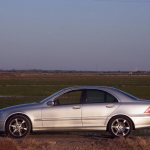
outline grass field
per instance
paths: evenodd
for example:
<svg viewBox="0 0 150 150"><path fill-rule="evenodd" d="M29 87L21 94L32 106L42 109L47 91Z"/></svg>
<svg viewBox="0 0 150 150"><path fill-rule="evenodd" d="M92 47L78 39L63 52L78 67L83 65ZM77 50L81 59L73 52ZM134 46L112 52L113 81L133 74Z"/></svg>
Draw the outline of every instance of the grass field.
<svg viewBox="0 0 150 150"><path fill-rule="evenodd" d="M0 75L0 96L14 96L12 97L1 97L0 100L0 108L18 104L33 102L42 100L43 98L48 96L64 88L74 86L83 86L87 85L96 86L108 86L117 88L129 93L139 98L144 99L150 99L150 75L130 75L128 74L114 75L110 73L109 74L93 73L42 73L36 72L38 73L33 73L5 72L1 72ZM27 96L25 97L20 97L22 96Z"/></svg>

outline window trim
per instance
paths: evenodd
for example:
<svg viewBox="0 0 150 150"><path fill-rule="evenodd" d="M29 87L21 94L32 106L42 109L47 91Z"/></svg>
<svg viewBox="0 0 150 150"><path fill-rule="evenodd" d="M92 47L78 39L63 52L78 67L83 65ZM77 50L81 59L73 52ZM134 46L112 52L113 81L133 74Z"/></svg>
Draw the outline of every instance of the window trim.
<svg viewBox="0 0 150 150"><path fill-rule="evenodd" d="M118 103L119 101L115 96L108 92L100 89L77 89L79 90L75 90L69 91L60 95L54 99L54 104L56 100L61 96L65 94L77 91L81 91L81 94L79 103L75 103L67 104L54 105L54 106L58 106L71 105L85 104L94 104L101 103L99 104L106 103ZM88 90L101 91L105 93L105 97L104 102L89 102L87 103L86 100L87 96L87 92ZM107 94L109 94L114 97L117 101L115 102L106 102Z"/></svg>

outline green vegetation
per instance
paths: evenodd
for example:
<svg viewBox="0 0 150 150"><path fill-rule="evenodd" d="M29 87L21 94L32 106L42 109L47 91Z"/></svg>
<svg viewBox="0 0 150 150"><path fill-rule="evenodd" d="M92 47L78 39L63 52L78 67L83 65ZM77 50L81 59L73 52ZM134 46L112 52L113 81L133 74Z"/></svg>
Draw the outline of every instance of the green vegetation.
<svg viewBox="0 0 150 150"><path fill-rule="evenodd" d="M24 73L14 72L16 73L10 72L0 72L0 95L3 96L16 96L14 97L0 98L0 108L1 108L22 103L26 103L38 101L42 100L43 98L44 97L48 96L64 88L74 86L84 86L88 85L103 86L108 86L117 88L129 93L139 98L144 99L150 99L150 75L131 75L127 74L115 75L110 74L112 73L107 74L95 73L57 73ZM18 96L27 96L25 97L16 97ZM39 96L43 96L43 97L39 97Z"/></svg>
<svg viewBox="0 0 150 150"><path fill-rule="evenodd" d="M44 97L3 97L1 98L0 99L0 108L3 108L15 105L24 104L35 102L41 101Z"/></svg>

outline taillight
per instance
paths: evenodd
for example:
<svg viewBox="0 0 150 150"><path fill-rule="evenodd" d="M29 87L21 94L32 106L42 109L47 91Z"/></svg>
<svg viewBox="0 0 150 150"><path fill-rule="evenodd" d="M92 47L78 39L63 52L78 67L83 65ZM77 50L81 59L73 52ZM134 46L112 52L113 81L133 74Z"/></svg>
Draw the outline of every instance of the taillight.
<svg viewBox="0 0 150 150"><path fill-rule="evenodd" d="M150 106L149 106L144 113L150 113Z"/></svg>

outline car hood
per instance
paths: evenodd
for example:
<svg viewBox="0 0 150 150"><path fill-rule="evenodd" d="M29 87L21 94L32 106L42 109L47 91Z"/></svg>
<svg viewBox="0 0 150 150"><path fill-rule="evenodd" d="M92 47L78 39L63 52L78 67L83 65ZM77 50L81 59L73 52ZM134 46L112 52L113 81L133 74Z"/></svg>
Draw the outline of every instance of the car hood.
<svg viewBox="0 0 150 150"><path fill-rule="evenodd" d="M36 107L40 106L40 103L34 102L36 103L32 103L17 105L8 107L1 109L0 110L1 111L14 110L19 110L17 111L21 110L26 109L36 108L34 107L38 108Z"/></svg>

